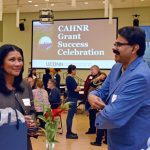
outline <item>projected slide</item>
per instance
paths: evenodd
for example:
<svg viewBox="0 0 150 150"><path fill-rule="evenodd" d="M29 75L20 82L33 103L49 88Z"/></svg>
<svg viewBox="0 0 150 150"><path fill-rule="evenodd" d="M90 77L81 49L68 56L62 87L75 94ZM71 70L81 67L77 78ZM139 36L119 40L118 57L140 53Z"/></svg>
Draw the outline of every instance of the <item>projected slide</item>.
<svg viewBox="0 0 150 150"><path fill-rule="evenodd" d="M33 21L32 26L33 31L32 36L32 68L67 68L69 64L73 64L77 66L77 68L89 68L93 65L97 65L103 69L110 69L113 65L115 63L114 59L114 55L112 51L112 47L114 42L116 38L117 26L117 19L113 19L113 24L109 24L107 19L88 19L84 20L60 20L54 21L54 24L43 24L38 21Z"/></svg>

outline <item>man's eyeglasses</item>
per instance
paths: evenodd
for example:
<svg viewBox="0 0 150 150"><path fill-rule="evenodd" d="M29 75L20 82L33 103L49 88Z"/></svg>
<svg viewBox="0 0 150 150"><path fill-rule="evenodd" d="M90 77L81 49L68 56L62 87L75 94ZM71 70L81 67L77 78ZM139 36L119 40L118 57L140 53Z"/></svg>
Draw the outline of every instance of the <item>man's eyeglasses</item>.
<svg viewBox="0 0 150 150"><path fill-rule="evenodd" d="M120 47L124 45L129 45L131 44L127 43L115 42L114 45L116 47Z"/></svg>

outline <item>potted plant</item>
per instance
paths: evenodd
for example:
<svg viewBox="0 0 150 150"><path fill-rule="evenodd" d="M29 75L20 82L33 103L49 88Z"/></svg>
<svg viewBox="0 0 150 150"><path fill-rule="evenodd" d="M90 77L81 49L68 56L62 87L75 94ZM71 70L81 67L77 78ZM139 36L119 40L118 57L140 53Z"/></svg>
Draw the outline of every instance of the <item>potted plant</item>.
<svg viewBox="0 0 150 150"><path fill-rule="evenodd" d="M55 109L52 109L46 105L42 103L41 104L43 107L43 115L40 115L37 117L45 122L45 128L42 128L42 129L44 132L46 139L46 150L54 150L55 143L58 142L55 138L58 128L59 121L61 113L68 110L69 108L70 102L66 102L68 103L62 104L59 108Z"/></svg>

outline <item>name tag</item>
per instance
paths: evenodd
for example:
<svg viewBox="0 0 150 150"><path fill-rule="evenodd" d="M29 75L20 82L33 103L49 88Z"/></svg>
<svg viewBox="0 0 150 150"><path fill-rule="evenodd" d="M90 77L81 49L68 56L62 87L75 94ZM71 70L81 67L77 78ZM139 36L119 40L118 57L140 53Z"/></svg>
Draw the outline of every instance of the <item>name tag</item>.
<svg viewBox="0 0 150 150"><path fill-rule="evenodd" d="M117 95L113 94L112 97L111 103L112 102L113 102L117 99Z"/></svg>
<svg viewBox="0 0 150 150"><path fill-rule="evenodd" d="M91 77L90 75L89 79L93 79L92 75Z"/></svg>
<svg viewBox="0 0 150 150"><path fill-rule="evenodd" d="M31 103L29 98L26 98L22 99L25 106L31 106Z"/></svg>

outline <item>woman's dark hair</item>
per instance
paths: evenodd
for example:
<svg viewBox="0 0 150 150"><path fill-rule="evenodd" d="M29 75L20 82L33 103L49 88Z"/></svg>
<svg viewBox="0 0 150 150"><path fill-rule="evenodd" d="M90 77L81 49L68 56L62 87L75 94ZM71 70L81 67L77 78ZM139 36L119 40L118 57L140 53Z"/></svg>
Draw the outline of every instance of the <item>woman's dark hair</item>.
<svg viewBox="0 0 150 150"><path fill-rule="evenodd" d="M50 73L50 69L46 68L48 69L45 69L45 73L48 74Z"/></svg>
<svg viewBox="0 0 150 150"><path fill-rule="evenodd" d="M35 77L36 75L36 71L34 74L34 72L32 72L37 70L34 68L32 68L29 73L28 76L29 77L33 78L33 74Z"/></svg>
<svg viewBox="0 0 150 150"><path fill-rule="evenodd" d="M138 44L139 46L139 50L137 51L137 55L139 56L143 56L145 52L145 48L146 46L145 44L146 40L146 36L144 30L140 29L142 28L136 27L130 27L126 26L128 27L124 27L120 29L119 28L118 34L123 37L128 41L129 45L131 45Z"/></svg>
<svg viewBox="0 0 150 150"><path fill-rule="evenodd" d="M2 45L0 48L0 92L1 92L6 95L11 93L11 90L8 89L6 85L5 74L5 72L2 66L3 66L4 60L6 56L7 56L9 52L16 51L20 53L22 57L24 63L23 54L23 53L22 49L14 45L8 44L4 44L6 45ZM19 76L15 77L13 86L14 86L16 91L23 92L24 88L21 85L22 80L22 76L24 69L24 64L23 62L23 66L20 72Z"/></svg>
<svg viewBox="0 0 150 150"><path fill-rule="evenodd" d="M76 70L76 66L74 65L69 65L67 70L69 75L70 74L71 74L73 70Z"/></svg>

